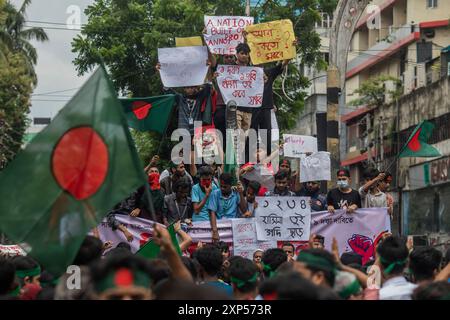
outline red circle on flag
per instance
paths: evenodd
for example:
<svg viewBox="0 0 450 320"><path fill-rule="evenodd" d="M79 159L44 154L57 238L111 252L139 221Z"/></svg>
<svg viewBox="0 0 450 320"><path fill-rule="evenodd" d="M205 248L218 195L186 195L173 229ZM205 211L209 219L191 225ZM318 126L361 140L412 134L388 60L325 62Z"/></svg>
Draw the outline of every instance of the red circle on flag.
<svg viewBox="0 0 450 320"><path fill-rule="evenodd" d="M83 127L73 128L66 132L58 142L53 152L52 159L52 170L57 183L77 200L82 200L90 197L98 190L103 183L107 174L109 161L108 149L103 140L97 132L91 128L85 126Z"/></svg>

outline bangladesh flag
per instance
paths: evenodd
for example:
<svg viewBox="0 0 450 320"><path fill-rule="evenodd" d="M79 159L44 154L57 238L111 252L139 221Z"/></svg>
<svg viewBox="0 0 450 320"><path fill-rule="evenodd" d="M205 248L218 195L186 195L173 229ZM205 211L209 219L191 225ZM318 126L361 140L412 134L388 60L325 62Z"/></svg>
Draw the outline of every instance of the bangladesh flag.
<svg viewBox="0 0 450 320"><path fill-rule="evenodd" d="M160 246L156 244L153 240L150 240L137 251L136 254L145 258L152 259L157 257L160 252ZM174 227L174 223L167 228L169 233L171 237L172 243L174 244L175 248L180 256L181 256L182 253L177 239L176 234Z"/></svg>
<svg viewBox="0 0 450 320"><path fill-rule="evenodd" d="M434 147L426 143L431 136L434 126L433 124L427 121L423 121L416 127L408 139L406 143L403 147L401 153L400 151L399 157L434 157L441 156L440 152Z"/></svg>
<svg viewBox="0 0 450 320"><path fill-rule="evenodd" d="M174 106L175 99L175 95L169 93L169 95L141 98L120 99L126 115L129 127L130 127L139 131L154 131L164 135Z"/></svg>
<svg viewBox="0 0 450 320"><path fill-rule="evenodd" d="M60 275L73 260L86 234L99 223L109 210L139 187L146 183L143 168L138 158L121 105L104 68L100 67L43 131L36 136L33 140L0 175L0 230L16 243L25 243L32 250L28 253L53 274Z"/></svg>

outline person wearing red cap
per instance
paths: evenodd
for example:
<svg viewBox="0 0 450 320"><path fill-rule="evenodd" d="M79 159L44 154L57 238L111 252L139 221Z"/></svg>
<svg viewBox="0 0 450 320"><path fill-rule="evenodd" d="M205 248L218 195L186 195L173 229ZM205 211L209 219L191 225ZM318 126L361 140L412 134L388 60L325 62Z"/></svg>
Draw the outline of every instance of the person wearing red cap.
<svg viewBox="0 0 450 320"><path fill-rule="evenodd" d="M361 198L358 192L350 187L351 179L349 170L345 169L340 169L337 173L337 188L332 189L328 192L327 199L328 211L331 213L338 209L343 209L350 213L354 212L356 209L361 208Z"/></svg>

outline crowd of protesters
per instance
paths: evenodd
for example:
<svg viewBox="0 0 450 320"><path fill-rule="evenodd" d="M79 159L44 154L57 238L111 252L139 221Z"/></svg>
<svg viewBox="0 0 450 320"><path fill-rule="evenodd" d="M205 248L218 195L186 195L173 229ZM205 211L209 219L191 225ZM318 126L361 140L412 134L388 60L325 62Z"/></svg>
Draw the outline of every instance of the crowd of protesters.
<svg viewBox="0 0 450 320"><path fill-rule="evenodd" d="M369 168L364 175L365 180L358 190L353 189L349 170L343 168L336 172L337 185L326 194L321 192L321 181L300 182L299 169L294 170L289 159L282 159L278 168L271 161L281 155L282 145L274 149L258 142L254 163L249 159L236 171L227 173L223 163L197 165L170 161L168 168L162 168L160 156L154 156L145 169L148 179L149 195L142 186L107 213L107 225L115 231L123 234L125 240L112 249L110 242L102 242L95 232L85 238L72 264L80 267L80 286L74 288L68 285L70 274L52 275L30 256L0 257L0 299L42 300L119 299L135 300L200 299L272 300L276 299L343 300L378 300L405 299L428 300L450 299L450 250L445 254L433 247L424 246L415 248L405 239L387 233L377 244L373 259L363 264L361 255L347 252L340 255L335 238L331 250L324 249L324 236L312 234L308 245L298 253L294 245L287 242L280 247L254 251L253 260L231 255L232 249L220 239L217 223L221 219L254 217L258 204L257 197L280 197L293 196L310 197L311 211L328 211L330 215L341 208L350 214L357 214L358 208L384 207L392 216L394 201L388 191L392 176L388 173ZM226 105L213 79L217 60L210 56L211 83L200 87L189 87L177 94L178 126L194 134L194 122L199 121L206 125L213 125L226 136ZM237 127L244 130L272 130L270 119L274 106L272 85L288 64L287 60L266 69L262 107L250 109L238 106ZM132 254L130 243L134 236L117 220L117 215L126 215L154 221L163 225L154 225L153 241L162 248L158 258L148 259ZM211 227L211 242L198 244L192 252L187 250L192 241L184 229L199 221L209 222ZM236 56L223 56L223 64L250 65L250 47L243 42L236 49ZM179 255L166 227L174 223L183 255Z"/></svg>

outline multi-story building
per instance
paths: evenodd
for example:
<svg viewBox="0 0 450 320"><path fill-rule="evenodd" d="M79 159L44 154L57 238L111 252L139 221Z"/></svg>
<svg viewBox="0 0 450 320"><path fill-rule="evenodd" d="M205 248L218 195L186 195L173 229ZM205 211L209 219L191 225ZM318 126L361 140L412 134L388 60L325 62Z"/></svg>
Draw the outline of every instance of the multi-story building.
<svg viewBox="0 0 450 320"><path fill-rule="evenodd" d="M341 126L346 128L345 151L341 156L341 165L349 167L352 174L355 185L360 183L363 170L370 165L375 165L381 169L388 168L398 179L394 180L394 187L400 187L400 193L395 193L400 204L402 213L397 221L403 233L449 232L450 212L449 196L445 196L450 184L447 178L435 178L443 173L436 173L434 180L429 177L433 174L432 167L445 169L443 164L450 153L450 106L448 101L449 83L450 7L450 1L436 0L374 0L372 4L377 6L378 15L365 14L360 20L353 37L347 66L345 88L345 108L347 112L341 116ZM431 161L421 158L405 158L394 164L395 157L416 125L425 119L436 125L430 143L437 147L444 156L443 160ZM365 81L383 75L390 76L400 80L401 88L394 88L391 80L385 83L386 94L381 105L362 105L355 107L351 106L351 102L359 97L355 91ZM386 92L396 89L402 96L396 99ZM416 179L422 179L418 185ZM418 178L419 170L422 175ZM425 197L426 192L431 193Z"/></svg>

